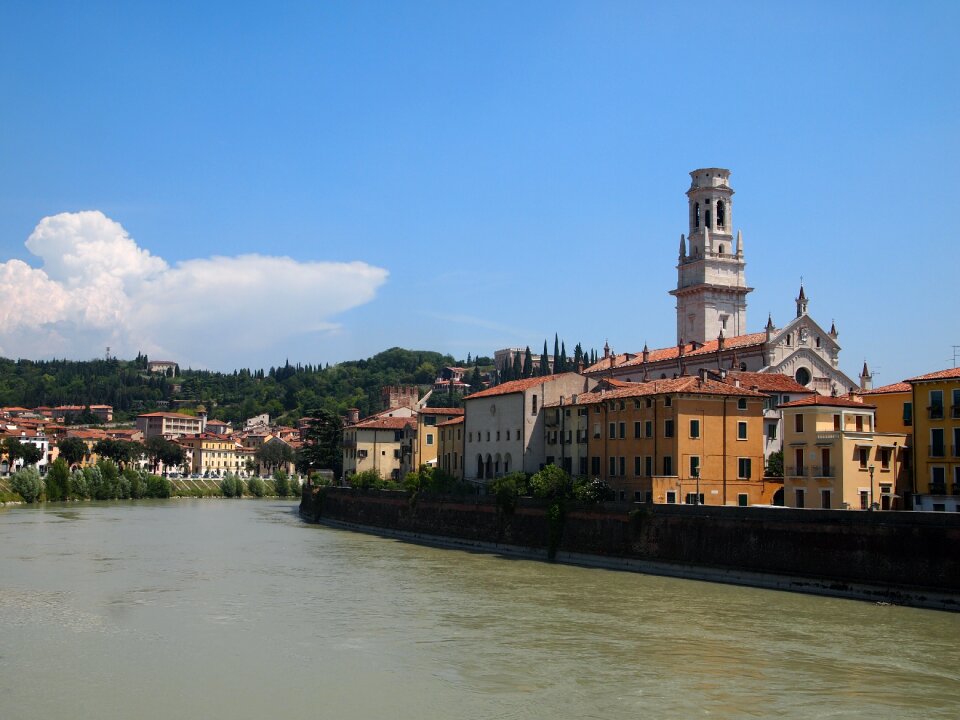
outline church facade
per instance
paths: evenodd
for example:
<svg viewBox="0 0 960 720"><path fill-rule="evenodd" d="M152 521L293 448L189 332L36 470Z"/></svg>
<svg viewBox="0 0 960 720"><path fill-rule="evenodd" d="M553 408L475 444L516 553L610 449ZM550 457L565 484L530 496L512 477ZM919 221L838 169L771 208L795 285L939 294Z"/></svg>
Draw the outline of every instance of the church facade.
<svg viewBox="0 0 960 720"><path fill-rule="evenodd" d="M733 190L729 183L730 170L720 168L701 168L690 173L692 183L686 193L688 201L688 232L680 237L676 288L669 293L676 298L677 345L651 350L645 346L641 352L616 355L605 345L603 357L584 372L595 377L637 382L693 374L705 370L721 373L730 370L782 374L794 378L799 385L823 395L844 394L859 385L840 370L838 332L832 322L828 331L808 314L809 300L802 285L796 298L796 316L781 327L776 327L769 316L762 332L747 333L747 295L754 289L746 285L744 244L741 232L733 233Z"/></svg>

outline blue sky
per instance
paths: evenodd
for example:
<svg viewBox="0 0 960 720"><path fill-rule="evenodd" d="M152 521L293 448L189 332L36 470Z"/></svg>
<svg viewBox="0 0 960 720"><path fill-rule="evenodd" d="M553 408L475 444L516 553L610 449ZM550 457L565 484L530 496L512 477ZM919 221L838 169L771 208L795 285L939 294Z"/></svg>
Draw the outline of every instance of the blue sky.
<svg viewBox="0 0 960 720"><path fill-rule="evenodd" d="M801 275L814 319L840 329L841 367L853 376L867 358L880 384L951 365L952 345L959 344L955 175L960 164L960 6L956 3L448 3L48 3L7 1L0 8L0 274L8 300L0 314L0 355L93 357L109 344L122 357L144 350L195 367L228 368L361 358L395 345L473 355L516 344L540 348L545 337L625 352L673 344L675 265L679 234L685 231L688 172L698 167L727 166L735 191L733 224L744 232L747 264L749 330L790 321Z"/></svg>

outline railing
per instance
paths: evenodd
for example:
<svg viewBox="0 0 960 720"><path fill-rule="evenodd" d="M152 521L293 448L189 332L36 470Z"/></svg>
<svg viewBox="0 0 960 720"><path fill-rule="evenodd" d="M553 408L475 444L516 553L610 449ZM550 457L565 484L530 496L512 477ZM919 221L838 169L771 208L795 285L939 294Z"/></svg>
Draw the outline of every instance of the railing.
<svg viewBox="0 0 960 720"><path fill-rule="evenodd" d="M960 418L960 405L952 405L951 410L951 414L952 418L956 419Z"/></svg>
<svg viewBox="0 0 960 720"><path fill-rule="evenodd" d="M945 445L929 445L928 448L928 455L931 457L945 457Z"/></svg>
<svg viewBox="0 0 960 720"><path fill-rule="evenodd" d="M927 408L929 415L929 419L943 419L944 415L944 406L940 405L932 405Z"/></svg>
<svg viewBox="0 0 960 720"><path fill-rule="evenodd" d="M951 457L960 457L960 446L956 445L951 445Z"/></svg>
<svg viewBox="0 0 960 720"><path fill-rule="evenodd" d="M946 494L946 484L944 483L931 482L929 486L930 494L938 495L942 495Z"/></svg>
<svg viewBox="0 0 960 720"><path fill-rule="evenodd" d="M823 478L831 478L835 477L835 470L834 466L821 466L823 465L812 468L814 469L814 477Z"/></svg>
<svg viewBox="0 0 960 720"><path fill-rule="evenodd" d="M807 473L807 468L803 467L789 466L785 468L785 474L789 476L806 477Z"/></svg>
<svg viewBox="0 0 960 720"><path fill-rule="evenodd" d="M955 482L951 484L952 494L956 495L960 495L960 483L956 482Z"/></svg>

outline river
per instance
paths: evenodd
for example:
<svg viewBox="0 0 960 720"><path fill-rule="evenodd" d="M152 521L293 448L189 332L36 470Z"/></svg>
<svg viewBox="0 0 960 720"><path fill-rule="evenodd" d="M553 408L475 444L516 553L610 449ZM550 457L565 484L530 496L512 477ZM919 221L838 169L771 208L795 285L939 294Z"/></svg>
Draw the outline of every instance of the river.
<svg viewBox="0 0 960 720"><path fill-rule="evenodd" d="M0 718L11 720L46 718L329 718L333 720L484 718L951 718L960 717L960 615L860 602L560 565L422 546L300 522L294 503L262 500L174 500L128 503L56 504L0 510Z"/></svg>

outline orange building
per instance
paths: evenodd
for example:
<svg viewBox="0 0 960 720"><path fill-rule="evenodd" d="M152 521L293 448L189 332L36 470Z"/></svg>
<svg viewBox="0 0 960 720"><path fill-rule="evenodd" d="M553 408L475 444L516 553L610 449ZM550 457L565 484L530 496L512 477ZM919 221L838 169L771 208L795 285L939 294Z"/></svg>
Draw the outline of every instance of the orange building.
<svg viewBox="0 0 960 720"><path fill-rule="evenodd" d="M650 502L725 505L770 504L783 485L776 479L764 479L764 406L768 396L760 392L701 377L685 376L673 379L627 384L612 389L580 394L571 405L588 411L576 418L585 420L587 440L588 476L602 479L616 491L619 498Z"/></svg>

